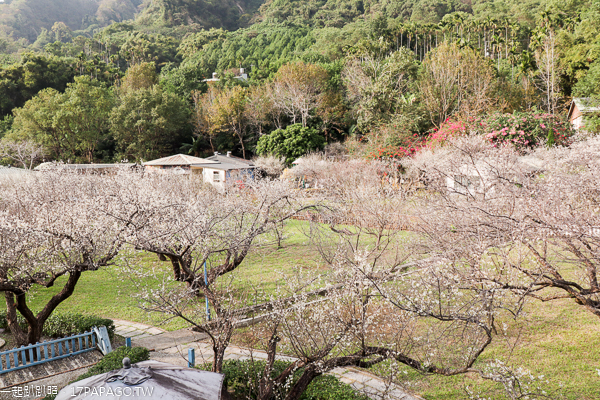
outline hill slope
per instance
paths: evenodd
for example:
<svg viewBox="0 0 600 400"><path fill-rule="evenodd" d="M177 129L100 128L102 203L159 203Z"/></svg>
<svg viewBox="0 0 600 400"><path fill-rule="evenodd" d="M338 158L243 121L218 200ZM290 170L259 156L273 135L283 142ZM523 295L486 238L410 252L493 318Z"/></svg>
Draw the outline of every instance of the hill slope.
<svg viewBox="0 0 600 400"><path fill-rule="evenodd" d="M137 15L136 24L145 29L167 28L184 25L196 30L213 27L234 30L247 24L256 10L262 4L262 0L4 0L0 5L0 32L11 36L15 39L25 39L32 44L38 37L50 35L45 41L56 39L62 41L78 34L92 35L94 30L114 23L134 19Z"/></svg>
<svg viewBox="0 0 600 400"><path fill-rule="evenodd" d="M42 29L50 31L56 22L63 22L70 31L86 30L91 27L107 26L111 23L133 18L142 0L6 0L0 4L0 30L7 34L11 34L15 39L24 38L32 43L42 33Z"/></svg>

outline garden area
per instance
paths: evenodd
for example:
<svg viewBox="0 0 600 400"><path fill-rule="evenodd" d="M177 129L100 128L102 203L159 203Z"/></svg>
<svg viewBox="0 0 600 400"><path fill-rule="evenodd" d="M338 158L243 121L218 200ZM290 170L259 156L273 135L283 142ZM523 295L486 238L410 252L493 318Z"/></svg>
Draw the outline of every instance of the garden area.
<svg viewBox="0 0 600 400"><path fill-rule="evenodd" d="M429 400L599 399L600 393L600 215L598 192L600 185L600 0L568 2L497 0L460 1L250 0L212 2L196 0L0 0L0 293L1 377L42 360L39 342L77 334L104 326L116 349L87 373L94 374L116 369L125 353L140 361L170 350L186 366L185 350L172 348L128 350L122 346L129 329L170 339L180 334L204 353L196 368L224 375L228 394L239 400L363 400L367 389L340 372L376 377L370 399L387 399L395 389ZM31 352L7 350L32 345Z"/></svg>
<svg viewBox="0 0 600 400"><path fill-rule="evenodd" d="M598 373L598 355L590 349L600 346L600 328L595 318L567 300L560 300L560 304L527 302L523 315L517 322L507 317L502 323L507 326L477 363L484 365L495 360L504 360L523 369L522 382L532 388L541 388L554 398L577 399L594 399L597 393ZM163 315L140 310L136 286L131 283L126 271L119 264L84 275L72 296L55 311L60 315L77 312L84 315L126 320L159 326L167 330L174 330L189 326L186 322L176 319L163 323ZM309 222L292 220L286 224L283 245L280 249L275 243L267 244L258 249L247 259L240 271L239 290L243 291L260 285L267 298L276 292L277 284L284 276L293 276L299 267L317 275L327 273L317 250L306 235L309 231ZM502 385L482 378L473 373L451 377L445 377L419 372L411 368L399 366L394 380L401 386L428 399L464 398L472 394L488 398L504 398L505 394ZM264 363L253 366L225 362L224 371L230 380L229 387L238 387L253 368L257 375L264 367ZM132 262L144 269L157 269L166 273L170 272L169 266L152 254L137 252ZM32 310L41 307L59 288L38 289L33 293ZM333 384L326 379L307 392L307 399L329 398L318 394ZM247 330L241 330L230 342L242 346L247 345ZM389 374L389 366L381 365L370 368L373 373ZM119 360L113 364L113 369L121 367ZM347 398L333 390L337 398ZM204 306L202 298L197 307ZM210 369L210 364L200 367ZM2 338L11 337L5 333Z"/></svg>
<svg viewBox="0 0 600 400"><path fill-rule="evenodd" d="M503 144L473 133L452 134L437 145L424 148L399 163L361 160L328 160L318 154L305 157L288 178L252 180L217 191L201 182L172 174L144 174L124 169L112 174L81 174L58 168L28 179L4 184L0 206L2 284L6 310L0 321L9 342L18 346L103 325L113 332L112 318L141 323L173 331L188 327L204 336L213 361L201 367L226 375L230 393L259 400L319 398L318 390L335 370L353 368L375 374L386 383L429 399L466 398L537 398L594 399L599 380L598 354L588 350L598 345L598 281L596 263L598 216L596 198L599 140L585 139L566 146L539 146L532 149ZM259 350L265 359L236 363L227 358L229 347ZM295 178L310 180L311 190L297 188Z"/></svg>

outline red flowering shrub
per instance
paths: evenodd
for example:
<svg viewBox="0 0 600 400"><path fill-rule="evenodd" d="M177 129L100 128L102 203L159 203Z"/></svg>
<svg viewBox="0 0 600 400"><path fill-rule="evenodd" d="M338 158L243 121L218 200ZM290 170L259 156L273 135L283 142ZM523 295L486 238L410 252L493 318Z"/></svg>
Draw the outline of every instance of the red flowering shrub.
<svg viewBox="0 0 600 400"><path fill-rule="evenodd" d="M512 114L506 114L496 113L473 120L465 121L449 119L443 122L439 128L435 128L429 131L425 141L415 133L410 139L403 135L402 140L391 144L389 138L394 136L389 134L390 129L381 129L375 134L371 134L368 139L371 145L366 157L375 159L396 158L401 158L415 154L422 148L429 148L443 145L449 138L473 133L482 135L494 145L505 144L510 144L519 149L534 147L544 142L548 145L566 145L575 132L568 121L562 116L548 114L516 112Z"/></svg>
<svg viewBox="0 0 600 400"><path fill-rule="evenodd" d="M505 144L509 143L513 145L517 148L522 148L533 147L545 141L549 146L554 145L566 145L574 132L569 122L562 116L547 114L541 114L517 112L512 114L504 114L496 113L480 119L474 128L494 144Z"/></svg>
<svg viewBox="0 0 600 400"><path fill-rule="evenodd" d="M364 151L363 155L367 158L374 159L402 158L414 154L419 148L423 146L423 138L398 124L388 124L386 125L380 125L364 136L360 140L364 146Z"/></svg>
<svg viewBox="0 0 600 400"><path fill-rule="evenodd" d="M377 159L392 158L400 158L414 154L421 148L418 145L405 147L403 146L392 146L380 148L377 149L368 154L369 158Z"/></svg>
<svg viewBox="0 0 600 400"><path fill-rule="evenodd" d="M435 128L431 130L427 140L427 147L434 147L443 144L447 140L452 137L466 134L468 131L468 127L466 123L462 121L458 120L452 120L448 119L440 125L439 129Z"/></svg>

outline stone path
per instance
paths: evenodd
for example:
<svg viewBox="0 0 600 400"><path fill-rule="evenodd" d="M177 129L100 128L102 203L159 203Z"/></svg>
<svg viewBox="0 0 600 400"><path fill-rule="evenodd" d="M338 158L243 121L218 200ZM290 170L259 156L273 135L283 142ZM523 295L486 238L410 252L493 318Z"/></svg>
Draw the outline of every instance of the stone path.
<svg viewBox="0 0 600 400"><path fill-rule="evenodd" d="M117 320L113 320L115 327L115 333L121 336L125 337L138 338L142 338L160 334L166 332L166 331L160 328L154 327L149 325L138 323L122 320Z"/></svg>
<svg viewBox="0 0 600 400"><path fill-rule="evenodd" d="M145 347L151 350L150 359L167 362L176 365L187 366L188 348L195 348L196 365L212 361L212 347L207 341L207 335L186 329L171 332L167 332L161 329L142 324L119 320L114 320L117 334L132 338L132 345ZM356 368L336 368L329 373L374 400L388 399L393 400L422 400L420 397L408 394L400 388L394 385L390 385L380 378L374 375ZM230 345L226 351L225 360L246 360L251 359L266 360L267 356L265 352ZM278 356L280 360L293 361L292 357Z"/></svg>

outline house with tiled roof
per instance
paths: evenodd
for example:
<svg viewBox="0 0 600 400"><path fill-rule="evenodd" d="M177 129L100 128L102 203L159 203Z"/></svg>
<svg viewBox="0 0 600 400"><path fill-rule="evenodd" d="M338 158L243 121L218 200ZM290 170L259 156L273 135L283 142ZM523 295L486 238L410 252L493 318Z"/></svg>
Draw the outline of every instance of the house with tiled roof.
<svg viewBox="0 0 600 400"><path fill-rule="evenodd" d="M215 164L218 162L183 154L178 154L171 156L165 157L143 163L146 170L153 172L183 174L201 173L196 167L195 171L191 166L198 164Z"/></svg>
<svg viewBox="0 0 600 400"><path fill-rule="evenodd" d="M171 173L185 175L201 175L204 182L212 185L218 188L223 188L226 182L231 182L242 181L249 178L253 180L255 166L253 162L239 157L232 156L230 151L225 155L216 152L213 156L205 158L200 158L182 154L166 157L144 163L144 167L149 171L164 173Z"/></svg>
<svg viewBox="0 0 600 400"><path fill-rule="evenodd" d="M205 183L209 183L218 188L223 188L226 182L232 182L241 181L254 178L254 171L256 167L252 161L233 156L230 151L225 155L215 152L215 155L205 158L211 163L196 164L191 167L194 169L202 169L203 179Z"/></svg>

